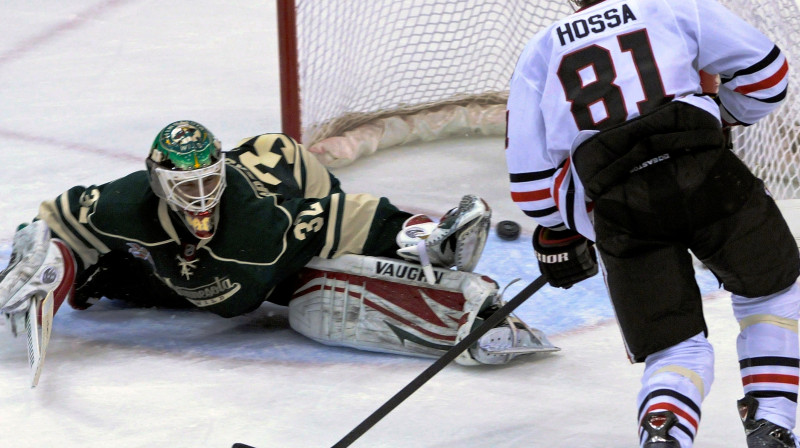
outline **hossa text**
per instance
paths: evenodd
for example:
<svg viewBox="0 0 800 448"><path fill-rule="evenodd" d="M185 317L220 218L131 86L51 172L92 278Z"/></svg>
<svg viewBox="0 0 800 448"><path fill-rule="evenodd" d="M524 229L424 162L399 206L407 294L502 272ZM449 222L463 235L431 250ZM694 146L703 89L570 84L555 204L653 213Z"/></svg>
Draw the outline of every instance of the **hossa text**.
<svg viewBox="0 0 800 448"><path fill-rule="evenodd" d="M558 26L555 30L562 46L588 36L591 34L601 33L607 29L626 24L637 19L630 7L626 4L622 4L620 7L615 7L607 10L601 14L596 14L592 15L587 18L576 19Z"/></svg>

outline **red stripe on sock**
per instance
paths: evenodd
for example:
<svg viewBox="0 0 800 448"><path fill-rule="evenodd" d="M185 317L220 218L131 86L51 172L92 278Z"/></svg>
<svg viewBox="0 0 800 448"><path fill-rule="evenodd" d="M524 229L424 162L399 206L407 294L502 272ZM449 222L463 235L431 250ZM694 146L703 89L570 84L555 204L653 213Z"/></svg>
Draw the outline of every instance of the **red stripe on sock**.
<svg viewBox="0 0 800 448"><path fill-rule="evenodd" d="M777 374L755 374L742 377L742 382L744 386L756 383L776 383L797 385L800 383L800 379L797 375Z"/></svg>
<svg viewBox="0 0 800 448"><path fill-rule="evenodd" d="M683 409L673 404L665 402L662 402L651 405L645 412L645 415L653 411L664 410L668 410L673 412L678 416L682 417L690 423L694 429L696 434L698 427L698 421ZM640 420L640 426L642 426L644 422Z"/></svg>

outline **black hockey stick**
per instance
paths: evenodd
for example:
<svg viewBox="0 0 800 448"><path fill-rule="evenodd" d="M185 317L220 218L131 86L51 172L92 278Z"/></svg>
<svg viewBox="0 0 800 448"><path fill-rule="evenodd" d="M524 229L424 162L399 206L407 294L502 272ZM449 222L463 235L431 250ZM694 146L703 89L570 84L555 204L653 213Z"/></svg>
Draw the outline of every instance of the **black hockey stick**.
<svg viewBox="0 0 800 448"><path fill-rule="evenodd" d="M460 354L487 332L498 324L509 315L520 305L541 288L547 281L544 275L541 275L533 281L504 305L496 311L462 340L451 348L430 366L363 421L331 448L344 448L349 446L379 421L451 362ZM232 448L255 448L238 442Z"/></svg>
<svg viewBox="0 0 800 448"><path fill-rule="evenodd" d="M344 448L349 446L396 407L423 385L487 332L496 326L516 309L522 303L540 289L547 281L544 275L541 275L495 312L457 344L452 347L429 367L364 420L331 448Z"/></svg>

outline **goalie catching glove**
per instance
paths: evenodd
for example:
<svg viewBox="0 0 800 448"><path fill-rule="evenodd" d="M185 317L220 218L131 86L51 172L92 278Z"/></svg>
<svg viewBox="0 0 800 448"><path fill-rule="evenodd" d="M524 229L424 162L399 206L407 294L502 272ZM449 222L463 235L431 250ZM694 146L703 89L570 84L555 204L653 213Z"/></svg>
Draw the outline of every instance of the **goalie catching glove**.
<svg viewBox="0 0 800 448"><path fill-rule="evenodd" d="M534 231L533 240L533 245L540 271L547 278L549 285L566 289L579 282L595 275L598 271L597 259L593 244L585 237L570 229L560 230L553 230L539 225Z"/></svg>
<svg viewBox="0 0 800 448"><path fill-rule="evenodd" d="M53 292L54 300L54 312L71 293L75 274L75 261L69 248L60 240L51 238L50 229L44 221L37 221L18 230L14 237L12 251L8 266L0 274L0 313L8 315L25 312L29 308L33 298L44 298L48 293Z"/></svg>
<svg viewBox="0 0 800 448"><path fill-rule="evenodd" d="M430 284L435 284L432 265L447 268L455 267L459 271L472 272L477 265L485 245L489 230L491 217L491 209L485 201L476 195L464 195L461 200L458 207L452 209L443 216L439 223L435 223L427 215L415 215L406 220L396 239L399 248L397 252L404 260L420 263Z"/></svg>

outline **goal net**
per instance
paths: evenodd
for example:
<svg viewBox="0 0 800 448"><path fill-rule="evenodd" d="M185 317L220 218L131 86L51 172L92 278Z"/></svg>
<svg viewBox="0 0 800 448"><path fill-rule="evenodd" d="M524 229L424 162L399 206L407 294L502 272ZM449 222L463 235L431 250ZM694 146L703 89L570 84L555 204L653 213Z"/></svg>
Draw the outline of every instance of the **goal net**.
<svg viewBox="0 0 800 448"><path fill-rule="evenodd" d="M518 57L528 40L540 29L574 11L567 0L532 1L528 0L325 0L278 0L284 131L301 141L330 166L340 166L384 147L417 141L468 135L503 135L505 128L505 106L509 79ZM760 124L734 131L735 151L768 185L776 198L800 198L798 139L798 104L795 90L790 88L787 103ZM792 64L800 39L800 14L796 0L725 0L721 2L766 33L780 46ZM790 71L792 87L797 88L800 68Z"/></svg>

